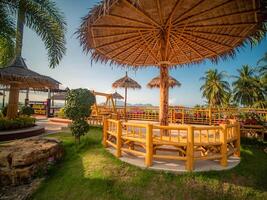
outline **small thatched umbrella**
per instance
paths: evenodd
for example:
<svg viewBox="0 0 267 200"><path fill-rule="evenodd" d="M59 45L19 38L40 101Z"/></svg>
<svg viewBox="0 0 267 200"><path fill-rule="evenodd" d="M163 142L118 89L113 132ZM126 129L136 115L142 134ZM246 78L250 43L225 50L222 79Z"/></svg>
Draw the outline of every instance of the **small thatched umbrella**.
<svg viewBox="0 0 267 200"><path fill-rule="evenodd" d="M112 94L113 99L115 99L115 105L117 105L117 99L124 99L124 97L118 93L116 92Z"/></svg>
<svg viewBox="0 0 267 200"><path fill-rule="evenodd" d="M127 107L127 90L128 88L135 89L140 89L141 87L137 82L129 77L128 76L126 71L126 75L123 78L119 79L112 84L112 87L115 88L125 88L125 95L124 100L125 98L124 107L124 113L125 121L127 121L127 113L126 109Z"/></svg>
<svg viewBox="0 0 267 200"><path fill-rule="evenodd" d="M187 64L195 63L199 63L207 59L216 62L219 58L226 59L234 56L237 48L241 47L248 42L262 39L266 30L267 9L266 9L266 0L176 0L104 0L98 5L94 7L84 19L79 30L79 35L81 43L85 51L90 53L92 60L129 67L131 66L135 68L151 66L157 66L160 70L160 123L167 126L168 120L168 79L169 69L175 67L180 67Z"/></svg>
<svg viewBox="0 0 267 200"><path fill-rule="evenodd" d="M160 88L160 76L158 76L154 78L147 84L147 87L152 89L153 88ZM181 83L177 80L174 78L170 76L169 75L169 80L168 84L170 88L179 87L181 86Z"/></svg>
<svg viewBox="0 0 267 200"><path fill-rule="evenodd" d="M11 65L5 68L1 68L0 71L0 84L4 85L8 85L10 86L9 93L9 100L7 113L7 117L9 118L13 118L17 115L19 96L19 91L20 89L31 88L58 88L60 83L50 77L41 75L33 71L28 69L27 66L24 61L20 56L17 56L16 58Z"/></svg>

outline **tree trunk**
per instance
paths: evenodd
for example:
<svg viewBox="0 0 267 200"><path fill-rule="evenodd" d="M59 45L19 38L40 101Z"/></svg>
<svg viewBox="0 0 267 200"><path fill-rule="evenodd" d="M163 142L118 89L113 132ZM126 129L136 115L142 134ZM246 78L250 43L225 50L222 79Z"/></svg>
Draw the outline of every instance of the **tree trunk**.
<svg viewBox="0 0 267 200"><path fill-rule="evenodd" d="M20 57L22 52L23 39L23 35L25 19L25 10L20 2L19 6L17 18L17 25L16 42L16 47L15 52L17 57Z"/></svg>
<svg viewBox="0 0 267 200"><path fill-rule="evenodd" d="M168 106L169 92L169 88L168 84L169 74L167 66L164 66L164 65L160 67L160 102L159 115L159 119L160 125L168 125Z"/></svg>
<svg viewBox="0 0 267 200"><path fill-rule="evenodd" d="M125 87L125 96L124 109L124 114L125 120L127 123L127 87Z"/></svg>
<svg viewBox="0 0 267 200"><path fill-rule="evenodd" d="M17 57L21 57L23 38L23 32L25 20L25 10L22 5L22 3L20 3L19 6L17 18L17 24L16 43L16 47L15 52ZM19 84L17 83L12 83L10 86L9 100L7 112L7 116L9 119L14 118L17 116L18 105L19 99Z"/></svg>
<svg viewBox="0 0 267 200"><path fill-rule="evenodd" d="M19 94L19 84L15 83L12 83L10 86L9 96L9 100L7 112L7 117L8 119L12 119L16 117L17 115L18 108Z"/></svg>

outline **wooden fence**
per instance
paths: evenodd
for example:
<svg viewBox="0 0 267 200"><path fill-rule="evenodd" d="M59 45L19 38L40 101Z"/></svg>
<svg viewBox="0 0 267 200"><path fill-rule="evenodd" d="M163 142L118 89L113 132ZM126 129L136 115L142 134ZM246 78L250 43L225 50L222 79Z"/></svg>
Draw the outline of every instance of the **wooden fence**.
<svg viewBox="0 0 267 200"><path fill-rule="evenodd" d="M145 165L148 167L153 165L153 159L172 159L185 161L185 168L189 171L193 171L194 167L194 160L220 160L220 164L223 166L227 166L227 158L232 155L240 156L240 126L238 122L233 122L230 124L223 124L219 126L201 126L189 125L163 126L155 125L148 123L137 123L121 122L120 120L108 119L104 119L103 134L103 144L105 147L112 146L116 151L116 156L121 157L124 153L128 153L139 156L143 156L145 159Z"/></svg>
<svg viewBox="0 0 267 200"><path fill-rule="evenodd" d="M169 108L169 123L194 124L208 124L206 125L218 124L226 119L233 119L238 117L238 115L248 113L255 113L262 117L262 119L267 123L267 109L245 108L219 108L221 109L213 108L194 108L177 106L173 106ZM127 107L127 118L133 120L156 121L158 121L159 117L159 112L158 107ZM123 108L119 107L117 110L117 114L119 119L124 118L124 113Z"/></svg>

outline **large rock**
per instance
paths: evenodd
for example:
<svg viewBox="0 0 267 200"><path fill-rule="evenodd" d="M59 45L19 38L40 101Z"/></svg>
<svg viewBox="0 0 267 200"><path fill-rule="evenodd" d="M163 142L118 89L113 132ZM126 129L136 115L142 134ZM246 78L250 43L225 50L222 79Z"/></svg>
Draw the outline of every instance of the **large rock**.
<svg viewBox="0 0 267 200"><path fill-rule="evenodd" d="M29 139L19 140L7 143L0 145L0 185L16 185L24 183L30 181L37 172L41 172L42 173L46 171L47 167L53 163L61 158L63 154L63 148L60 141L55 139L41 138L35 138L33 139Z"/></svg>

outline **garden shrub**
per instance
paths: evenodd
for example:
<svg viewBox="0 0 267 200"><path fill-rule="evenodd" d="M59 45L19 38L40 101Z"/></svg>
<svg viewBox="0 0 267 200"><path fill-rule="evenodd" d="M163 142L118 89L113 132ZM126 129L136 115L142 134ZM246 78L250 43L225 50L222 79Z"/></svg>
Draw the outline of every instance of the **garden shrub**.
<svg viewBox="0 0 267 200"><path fill-rule="evenodd" d="M95 97L89 90L78 88L80 89L76 89L68 91L66 98L67 103L64 110L65 112L65 116L73 121L71 126L72 134L76 137L74 138L80 142L80 136L84 135L85 133L89 131L89 126L86 120L90 115L91 111L91 107L95 102Z"/></svg>
<svg viewBox="0 0 267 200"><path fill-rule="evenodd" d="M3 116L5 117L7 114L7 106L4 106L1 111Z"/></svg>
<svg viewBox="0 0 267 200"><path fill-rule="evenodd" d="M65 113L65 109L64 108L60 108L60 110L56 112L56 116L60 118L65 118L66 117Z"/></svg>
<svg viewBox="0 0 267 200"><path fill-rule="evenodd" d="M22 106L20 110L20 114L19 112L20 115L25 115L30 116L34 114L34 109L32 107L28 106Z"/></svg>
<svg viewBox="0 0 267 200"><path fill-rule="evenodd" d="M34 118L27 116L19 116L19 117L12 119L8 119L4 117L1 117L0 120L0 131L7 130L11 130L24 128L31 127L35 125L35 118Z"/></svg>

